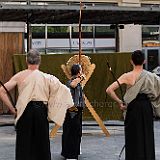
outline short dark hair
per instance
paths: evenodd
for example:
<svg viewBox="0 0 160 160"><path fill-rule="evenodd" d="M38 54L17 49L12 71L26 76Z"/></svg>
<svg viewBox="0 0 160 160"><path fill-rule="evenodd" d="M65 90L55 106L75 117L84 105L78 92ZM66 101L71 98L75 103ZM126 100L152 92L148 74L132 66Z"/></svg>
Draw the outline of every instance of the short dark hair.
<svg viewBox="0 0 160 160"><path fill-rule="evenodd" d="M80 64L73 64L73 66L71 68L71 75L74 76L78 74L80 72L81 66Z"/></svg>
<svg viewBox="0 0 160 160"><path fill-rule="evenodd" d="M135 65L142 65L145 59L144 53L140 50L137 50L133 52L131 57L134 64Z"/></svg>
<svg viewBox="0 0 160 160"><path fill-rule="evenodd" d="M26 59L28 64L35 65L36 65L40 64L41 58L41 56L38 50L34 49L30 49L28 53L27 54Z"/></svg>

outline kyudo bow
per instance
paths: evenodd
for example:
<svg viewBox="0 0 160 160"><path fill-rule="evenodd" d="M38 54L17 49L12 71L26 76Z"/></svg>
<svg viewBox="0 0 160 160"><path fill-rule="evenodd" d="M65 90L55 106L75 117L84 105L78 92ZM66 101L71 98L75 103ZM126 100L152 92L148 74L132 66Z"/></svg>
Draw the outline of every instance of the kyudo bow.
<svg viewBox="0 0 160 160"><path fill-rule="evenodd" d="M107 59L107 65L109 69L109 70L111 73L115 81L117 82L120 89L121 97L121 101L122 99L123 104L126 104L123 97L123 93L122 88L119 81L118 80L112 70L112 69L109 64L109 62ZM122 159L121 158L121 156L125 148L125 145L124 145L121 150L119 156L118 160Z"/></svg>

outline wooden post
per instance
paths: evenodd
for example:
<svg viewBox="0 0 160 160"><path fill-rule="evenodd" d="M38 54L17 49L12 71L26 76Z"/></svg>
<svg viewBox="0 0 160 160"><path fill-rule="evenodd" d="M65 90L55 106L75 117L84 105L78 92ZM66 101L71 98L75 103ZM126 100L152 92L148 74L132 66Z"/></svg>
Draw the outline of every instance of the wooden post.
<svg viewBox="0 0 160 160"><path fill-rule="evenodd" d="M27 13L27 53L32 47L32 37L31 24L29 21L29 19L31 15L31 13ZM31 5L31 1L29 0L27 0L27 5Z"/></svg>

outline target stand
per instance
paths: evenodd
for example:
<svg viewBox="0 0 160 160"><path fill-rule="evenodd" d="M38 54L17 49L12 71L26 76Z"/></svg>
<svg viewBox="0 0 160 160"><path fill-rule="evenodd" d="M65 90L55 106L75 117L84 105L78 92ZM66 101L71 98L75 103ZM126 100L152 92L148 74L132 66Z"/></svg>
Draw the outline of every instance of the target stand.
<svg viewBox="0 0 160 160"><path fill-rule="evenodd" d="M95 68L95 64L91 64L90 59L88 56L82 55L81 56L81 63L80 63L82 67L83 74L84 74L86 78L81 82L82 86L83 87L84 87L90 78L93 73ZM99 116L96 112L86 96L84 95L85 102L86 106L96 121L99 125L102 130L107 137L111 136L110 135L110 134L103 123L103 122ZM71 79L71 68L73 64L78 64L79 62L79 55L74 55L74 56L70 58L66 64L67 65L62 64L61 67L63 71L68 79ZM51 131L50 134L50 138L54 138L57 132L60 127L59 125L55 124L55 125Z"/></svg>

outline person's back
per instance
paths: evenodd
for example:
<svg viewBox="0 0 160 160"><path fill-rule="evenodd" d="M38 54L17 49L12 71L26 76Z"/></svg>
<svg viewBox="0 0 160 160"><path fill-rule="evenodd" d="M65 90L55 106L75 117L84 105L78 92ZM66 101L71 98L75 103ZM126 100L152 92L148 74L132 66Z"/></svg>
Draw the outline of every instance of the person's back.
<svg viewBox="0 0 160 160"><path fill-rule="evenodd" d="M38 70L24 70L16 75L18 91L18 97L16 105L17 110L17 114L16 121L17 122L20 117L23 113L28 103L28 102L33 101L41 101L45 103L47 103L49 98L49 85L47 82L47 80L44 73ZM22 100L23 98L23 102Z"/></svg>
<svg viewBox="0 0 160 160"><path fill-rule="evenodd" d="M133 67L133 70L127 73L126 73L119 77L118 82L119 80L120 84L125 84L129 87L134 85L138 79L141 74L143 70L143 65L145 61L144 60L144 56L141 51L138 50L138 51L133 52L136 54L132 54L131 59L131 63Z"/></svg>
<svg viewBox="0 0 160 160"><path fill-rule="evenodd" d="M28 87L34 85L33 87L35 88L31 88L32 92L30 91L34 97L39 99L40 95L42 98L44 96L45 98L45 93L48 94L50 94L46 92L48 92L48 88L46 87L48 87L46 81L48 80L45 77L45 73L42 72L38 70L31 71L27 70L25 70L17 74L17 82L18 92L20 93L26 88L30 88ZM43 95L42 97L41 95L42 93ZM23 76L23 80L22 78Z"/></svg>
<svg viewBox="0 0 160 160"><path fill-rule="evenodd" d="M154 140L153 123L153 113L152 106L150 100L148 96L148 92L144 92L143 85L146 83L143 83L145 79L144 78L142 79L143 75L148 71L143 71L144 55L140 50L138 50L133 52L131 62L133 66L133 70L130 72L124 74L118 78L119 84L117 84L117 82L112 83L106 90L107 93L117 102L120 107L121 110L127 109L126 115L125 118L125 157L126 160L155 160ZM127 89L124 97L124 101L121 100L115 92L115 90L119 87L118 85L121 84L125 84L127 85ZM147 91L151 89L151 85L147 85L145 89ZM152 96L154 91L152 89L151 92Z"/></svg>
<svg viewBox="0 0 160 160"><path fill-rule="evenodd" d="M15 113L15 110L7 97L6 93L2 87L0 89L0 96L1 98L13 113L17 115L15 122L16 124L16 134L17 132L16 141L16 160L51 160L50 146L49 135L49 128L48 117L56 123L62 125L64 120L66 111L68 107L73 107L73 101L69 89L65 86L55 77L51 75L39 71L39 67L41 59L40 53L36 50L31 50L27 53L26 60L28 68L25 70L18 73L9 80L5 85L8 90L12 89L16 86L18 86L18 91L19 93L16 105L17 113Z"/></svg>

